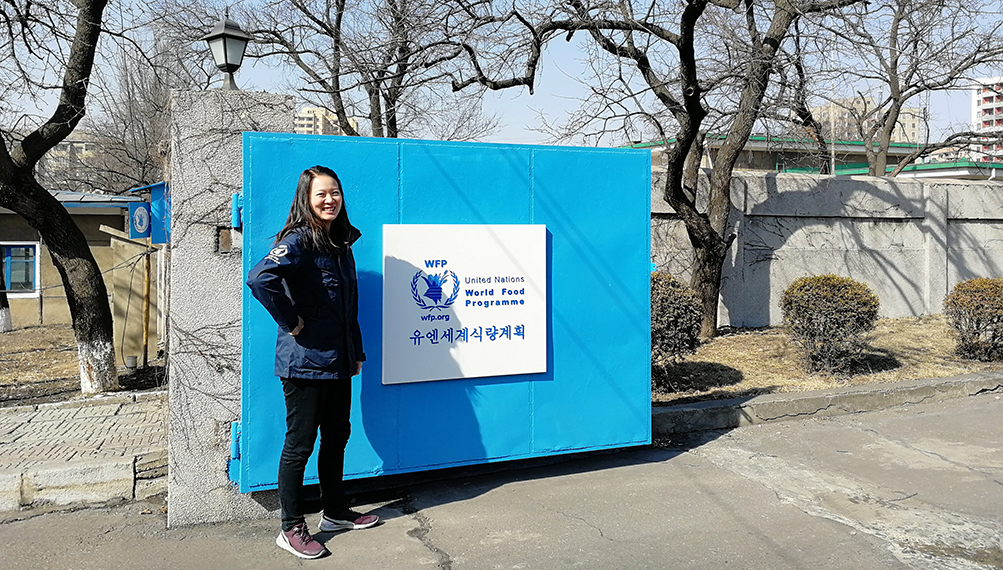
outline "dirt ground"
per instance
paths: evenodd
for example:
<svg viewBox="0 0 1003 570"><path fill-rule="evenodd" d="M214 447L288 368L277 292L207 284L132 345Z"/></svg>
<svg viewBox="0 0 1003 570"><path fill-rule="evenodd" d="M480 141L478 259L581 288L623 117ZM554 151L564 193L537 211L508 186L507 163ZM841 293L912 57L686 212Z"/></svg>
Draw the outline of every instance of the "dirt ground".
<svg viewBox="0 0 1003 570"><path fill-rule="evenodd" d="M803 371L796 351L780 328L729 331L703 344L695 354L672 366L653 370L652 400L655 404L669 405L688 402L820 389L844 386L950 376L989 370L1003 370L1003 362L986 363L958 358L954 353L954 335L943 315L925 317L878 320L876 329L869 337L870 349L861 363L847 376L836 376L820 373L808 374ZM80 396L76 346L70 326L23 327L0 336L0 406L11 406L72 399ZM166 374L163 360L153 360L148 368L131 371L120 369L120 382L124 390L151 390L166 387Z"/></svg>
<svg viewBox="0 0 1003 570"><path fill-rule="evenodd" d="M874 331L867 337L870 347L862 360L845 376L804 372L796 350L781 328L730 331L709 341L678 364L653 371L653 403L668 405L698 401L753 396L762 394L804 391L867 384L944 377L991 370L1003 370L1003 362L981 362L959 358L954 354L955 342L954 332L942 315L879 320Z"/></svg>
<svg viewBox="0 0 1003 570"><path fill-rule="evenodd" d="M76 344L72 329L67 325L51 325L20 328L8 333L0 334L0 406L14 406L67 400L81 397ZM151 390L166 387L166 374L162 359L149 362L148 368L131 371L124 368L119 368L119 382L123 390Z"/></svg>

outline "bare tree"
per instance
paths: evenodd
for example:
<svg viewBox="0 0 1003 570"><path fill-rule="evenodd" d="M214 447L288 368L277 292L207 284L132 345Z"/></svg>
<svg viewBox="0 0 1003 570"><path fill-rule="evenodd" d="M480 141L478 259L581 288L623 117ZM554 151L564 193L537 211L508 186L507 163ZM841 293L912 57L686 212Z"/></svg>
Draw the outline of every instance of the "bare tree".
<svg viewBox="0 0 1003 570"><path fill-rule="evenodd" d="M254 39L247 56L283 70L286 90L311 105L333 112L342 133L352 136L438 138L469 141L489 134L497 128L498 119L482 113L480 92L454 93L450 88L448 72L456 68L463 53L451 37L469 32L474 22L462 7L463 2L427 0L250 0L233 7L229 13ZM223 11L217 0L160 0L165 11L171 13L176 35L191 37L201 29L208 15Z"/></svg>
<svg viewBox="0 0 1003 570"><path fill-rule="evenodd" d="M4 94L0 99L0 205L21 215L43 238L64 285L78 347L82 392L88 394L117 388L117 375L114 363L112 320L105 284L85 238L66 210L35 178L35 167L46 153L69 135L84 116L88 84L92 71L107 0L54 1L41 4L27 0L8 0L0 12L0 62L0 84ZM47 118L37 122L17 104L43 108L50 93L58 97L54 108Z"/></svg>
<svg viewBox="0 0 1003 570"><path fill-rule="evenodd" d="M819 121L808 104L816 84L810 77L814 70L809 68L809 58L819 52L816 42L802 31L801 21L795 21L790 39L778 55L773 83L776 87L775 92L769 97L762 113L761 126L768 132L775 132L783 138L803 139L806 134L809 142L815 146L815 152L808 155L810 166L813 162L820 174L829 174L831 170L830 142L835 142L832 130Z"/></svg>
<svg viewBox="0 0 1003 570"><path fill-rule="evenodd" d="M166 157L170 116L169 105L171 89L188 89L205 88L216 73L206 57L192 57L190 39L180 39L160 32L162 27L151 14L129 14L137 22L155 20L147 24L139 23L128 37L118 32L103 54L99 52L96 72L90 82L87 113L71 137L88 148L83 152L72 152L72 146L57 156L51 153L39 161L36 171L37 178L43 186L74 191L120 194L130 189L149 185L165 179Z"/></svg>
<svg viewBox="0 0 1003 570"><path fill-rule="evenodd" d="M730 191L733 168L759 118L781 46L788 40L788 30L805 14L831 11L853 4L855 0L757 2L752 0L689 0L685 2L658 1L635 4L629 0L588 3L584 0L573 0L556 8L545 6L518 6L515 11L490 17L499 30L493 37L522 30L522 40L512 43L522 52L520 74L502 79L490 77L481 62L482 46L466 43L472 70L455 81L456 89L474 83L493 89L533 85L543 44L584 31L589 35L595 56L606 55L604 62L592 65L604 73L592 79L592 105L581 112L575 128L589 128L594 139L616 132L649 132L666 141L667 171L662 195L684 221L695 258L691 286L698 292L704 308L701 335L715 335L722 266L734 237L727 222L732 207ZM697 182L704 137L712 135L721 139L709 173L709 195L698 207ZM712 47L728 36L728 58L722 58ZM497 57L511 62L510 50Z"/></svg>
<svg viewBox="0 0 1003 570"><path fill-rule="evenodd" d="M813 89L814 94L852 117L859 139L863 141L871 175L884 176L889 168L888 151L895 131L906 118L903 112L910 102L919 102L928 93L969 87L974 78L1003 62L1003 24L1000 20L1000 3L980 0L881 0L856 4L844 10L815 19L817 26L806 32L829 40L829 56L817 59L816 86L821 82L842 87L832 95L825 95L822 89ZM925 140L907 141L921 145L917 157L936 149L939 141L930 142L928 135ZM929 135L928 116L909 116L908 121L924 123ZM953 137L955 141L977 140L960 131Z"/></svg>

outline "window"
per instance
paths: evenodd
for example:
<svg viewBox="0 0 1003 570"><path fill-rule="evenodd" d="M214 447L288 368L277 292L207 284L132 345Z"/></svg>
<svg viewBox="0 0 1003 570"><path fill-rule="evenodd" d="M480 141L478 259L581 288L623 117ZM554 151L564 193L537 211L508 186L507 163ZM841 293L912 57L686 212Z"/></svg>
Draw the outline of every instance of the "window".
<svg viewBox="0 0 1003 570"><path fill-rule="evenodd" d="M35 297L39 295L37 289L39 266L36 262L36 255L38 250L37 243L25 242L9 242L0 245L4 259L3 283L9 297L15 298L22 297Z"/></svg>

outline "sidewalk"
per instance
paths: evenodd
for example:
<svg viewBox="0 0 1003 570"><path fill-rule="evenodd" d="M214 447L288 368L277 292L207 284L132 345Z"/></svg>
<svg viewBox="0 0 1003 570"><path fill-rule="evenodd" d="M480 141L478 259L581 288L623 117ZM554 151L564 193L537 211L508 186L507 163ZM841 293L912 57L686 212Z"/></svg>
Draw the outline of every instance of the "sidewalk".
<svg viewBox="0 0 1003 570"><path fill-rule="evenodd" d="M167 408L165 391L133 393L119 393L72 401L0 409L0 513L20 510L25 507L61 506L72 507L118 500L142 499L166 491Z"/></svg>
<svg viewBox="0 0 1003 570"><path fill-rule="evenodd" d="M0 514L40 507L77 507L117 501L141 500L166 491L167 451L167 414L166 391L129 394L116 394L60 403L0 409ZM991 392L1003 394L1003 372L993 372L952 377L811 392L766 395L749 399L714 401L651 409L654 440L672 439L674 435L707 430L718 430L771 422L874 411L912 404L939 402Z"/></svg>
<svg viewBox="0 0 1003 570"><path fill-rule="evenodd" d="M997 391L968 397L896 406L882 411L824 417L808 416L736 429L695 432L650 446L571 455L548 461L513 462L419 481L399 480L393 487L353 494L358 511L377 513L385 522L369 530L317 534L331 554L313 562L296 558L275 546L278 516L168 529L161 499L16 518L0 525L0 566L5 570L72 568L78 570L227 570L340 569L347 568L471 570L725 570L1003 570L1003 421L1003 393ZM318 518L315 507L307 521L315 531Z"/></svg>

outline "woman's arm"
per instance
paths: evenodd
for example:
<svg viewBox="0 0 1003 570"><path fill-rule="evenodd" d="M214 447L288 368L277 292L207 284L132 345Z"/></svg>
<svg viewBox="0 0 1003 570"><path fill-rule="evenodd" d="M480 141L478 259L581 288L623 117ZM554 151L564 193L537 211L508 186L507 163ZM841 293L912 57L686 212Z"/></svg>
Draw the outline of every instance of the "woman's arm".
<svg viewBox="0 0 1003 570"><path fill-rule="evenodd" d="M287 295L283 282L298 266L302 257L297 241L289 237L276 244L268 254L252 268L248 276L247 283L256 299L262 304L283 331L295 335L304 327L301 317L297 314L291 299Z"/></svg>
<svg viewBox="0 0 1003 570"><path fill-rule="evenodd" d="M352 357L356 362L358 371L361 371L362 362L366 360L363 347L363 343L358 315L358 282L354 254L349 246L348 249L350 276L353 281L354 298L349 301L353 303L354 318L351 320L349 332L352 336L351 340L354 351Z"/></svg>

